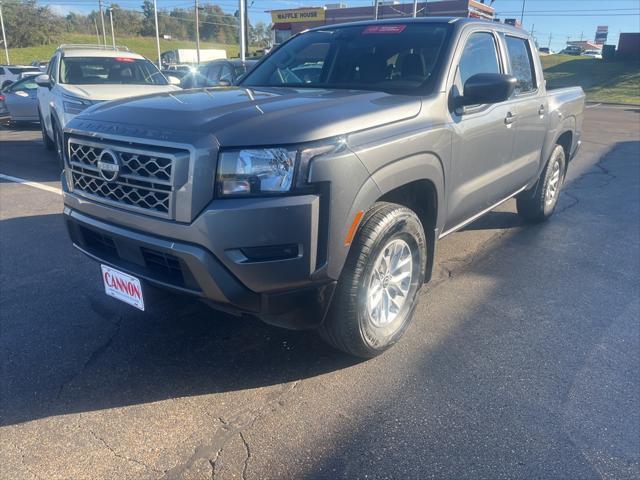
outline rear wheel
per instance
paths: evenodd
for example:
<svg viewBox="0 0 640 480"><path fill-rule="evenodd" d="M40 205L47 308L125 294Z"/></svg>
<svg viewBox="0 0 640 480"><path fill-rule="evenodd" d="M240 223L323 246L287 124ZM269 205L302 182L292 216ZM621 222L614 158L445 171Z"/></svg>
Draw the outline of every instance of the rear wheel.
<svg viewBox="0 0 640 480"><path fill-rule="evenodd" d="M41 114L39 110L38 112L39 120L40 123L42 139L45 147L48 150L53 150L54 148L54 143L47 133L45 124Z"/></svg>
<svg viewBox="0 0 640 480"><path fill-rule="evenodd" d="M524 193L517 198L517 210L519 215L526 221L530 223L537 223L547 220L553 213L556 207L564 180L566 168L566 161L564 148L560 145L556 145L545 168L542 173L533 191Z"/></svg>
<svg viewBox="0 0 640 480"><path fill-rule="evenodd" d="M422 224L414 212L397 204L379 202L369 211L362 222L352 246L335 293L326 319L318 331L323 339L338 349L359 357L370 358L380 354L398 341L410 323L415 307L418 292L424 281L426 258L426 240Z"/></svg>

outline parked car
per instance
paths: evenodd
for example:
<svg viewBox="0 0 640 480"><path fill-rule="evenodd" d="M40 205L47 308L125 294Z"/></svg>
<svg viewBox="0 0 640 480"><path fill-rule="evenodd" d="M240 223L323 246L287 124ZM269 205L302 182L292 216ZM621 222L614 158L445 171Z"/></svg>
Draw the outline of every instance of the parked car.
<svg viewBox="0 0 640 480"><path fill-rule="evenodd" d="M35 81L35 76L29 76L10 85L2 90L2 102L10 117L12 122L29 122L38 121L37 85Z"/></svg>
<svg viewBox="0 0 640 480"><path fill-rule="evenodd" d="M221 85L233 85L258 62L255 60L245 60L236 59L232 60L215 60L199 67L196 71L192 71L183 78L180 84L182 88L191 88Z"/></svg>
<svg viewBox="0 0 640 480"><path fill-rule="evenodd" d="M577 46L567 46L561 53L568 55L571 55L578 56L582 54L583 50L581 47Z"/></svg>
<svg viewBox="0 0 640 480"><path fill-rule="evenodd" d="M38 76L35 81L42 88L38 88L38 109L43 139L46 148L55 149L62 166L62 130L72 118L92 105L105 101L153 93L179 90L178 86L172 84L157 68L154 64L141 55L125 50L97 46L75 45L62 45L54 54L49 63L47 74ZM175 78L174 83L180 82Z"/></svg>
<svg viewBox="0 0 640 480"><path fill-rule="evenodd" d="M540 47L538 50L540 54L547 55L553 54L554 52L549 49L551 48L545 47Z"/></svg>
<svg viewBox="0 0 640 480"><path fill-rule="evenodd" d="M20 79L22 75L26 72L39 72L39 68L30 66L10 65L0 65L0 90Z"/></svg>
<svg viewBox="0 0 640 480"><path fill-rule="evenodd" d="M179 70L177 69L171 70L164 69L160 72L168 78L172 76L180 80L186 75L189 73L189 70Z"/></svg>
<svg viewBox="0 0 640 480"><path fill-rule="evenodd" d="M591 57L597 59L601 59L603 58L602 54L600 50L587 50L583 52L582 55L585 56Z"/></svg>
<svg viewBox="0 0 640 480"><path fill-rule="evenodd" d="M437 240L461 228L513 196L520 216L529 223L545 221L554 213L570 160L580 147L585 95L580 87L547 91L534 40L522 29L475 19L419 18L323 26L292 37L245 75L237 88L189 90L97 106L69 122L63 187L66 221L74 246L101 263L105 293L144 310L148 284L194 296L226 311L251 314L271 324L296 329L317 329L327 342L351 354L371 358L393 345L406 332L422 285L432 277ZM293 72L308 64L322 65L322 74L310 83Z"/></svg>
<svg viewBox="0 0 640 480"><path fill-rule="evenodd" d="M38 60L31 62L31 66L35 66L36 67L42 72L46 72L48 65L48 61L36 61Z"/></svg>

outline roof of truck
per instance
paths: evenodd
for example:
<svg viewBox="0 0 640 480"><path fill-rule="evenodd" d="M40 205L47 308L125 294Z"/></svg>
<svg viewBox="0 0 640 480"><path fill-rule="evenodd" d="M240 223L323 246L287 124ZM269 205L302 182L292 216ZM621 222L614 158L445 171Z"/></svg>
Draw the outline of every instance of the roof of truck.
<svg viewBox="0 0 640 480"><path fill-rule="evenodd" d="M377 24L390 24L395 25L400 24L419 23L454 24L458 27L471 24L490 26L497 30L508 31L521 35L529 35L524 29L515 27L507 24L481 19L461 17L422 17L420 18L393 18L378 20L369 20L345 23L315 27L308 30L325 30L328 28L340 28L353 26Z"/></svg>

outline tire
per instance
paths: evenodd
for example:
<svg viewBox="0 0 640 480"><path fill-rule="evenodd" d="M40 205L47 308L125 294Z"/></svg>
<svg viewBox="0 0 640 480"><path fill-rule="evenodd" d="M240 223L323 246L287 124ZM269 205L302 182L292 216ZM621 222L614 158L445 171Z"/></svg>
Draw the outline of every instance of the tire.
<svg viewBox="0 0 640 480"><path fill-rule="evenodd" d="M53 144L54 142L54 151L60 168L64 170L64 156L63 152L64 148L63 143L63 134L56 121L52 119L52 128L54 135Z"/></svg>
<svg viewBox="0 0 640 480"><path fill-rule="evenodd" d="M412 210L396 204L378 202L366 213L353 242L326 318L318 332L327 343L349 354L363 358L371 358L380 354L397 342L410 323L417 301L417 293L424 282L426 261L426 239L421 221ZM394 263L394 255L397 260L396 278L403 280L394 283L390 272ZM393 302L398 297L399 306ZM397 294L404 289L404 295Z"/></svg>
<svg viewBox="0 0 640 480"><path fill-rule="evenodd" d="M539 223L548 219L554 212L559 198L565 175L566 169L566 160L564 148L560 145L556 145L550 156L549 160L538 181L532 192L528 192L517 197L517 210L520 217L525 221L529 223Z"/></svg>
<svg viewBox="0 0 640 480"><path fill-rule="evenodd" d="M41 127L42 141L43 139L44 147L48 150L53 150L54 148L54 142L49 136L46 130L46 127L40 111L38 111L40 125Z"/></svg>

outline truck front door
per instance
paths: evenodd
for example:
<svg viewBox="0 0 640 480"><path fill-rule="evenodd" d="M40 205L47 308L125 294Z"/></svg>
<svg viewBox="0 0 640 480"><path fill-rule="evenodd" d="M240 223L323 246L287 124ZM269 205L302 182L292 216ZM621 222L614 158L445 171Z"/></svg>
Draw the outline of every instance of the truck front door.
<svg viewBox="0 0 640 480"><path fill-rule="evenodd" d="M515 134L512 121L514 117L513 106L509 101L490 105L478 105L451 112L452 120L451 124L453 132L452 163L448 181L449 187L449 195L447 201L447 220L444 229L445 233L490 207L495 200L496 193L504 188L500 181L503 176L502 170L512 157ZM464 38L462 50L457 53L453 61L457 62L452 88L452 97L463 94L464 84L471 76L481 73L504 73L505 66L500 57L496 35L491 31L473 31Z"/></svg>

